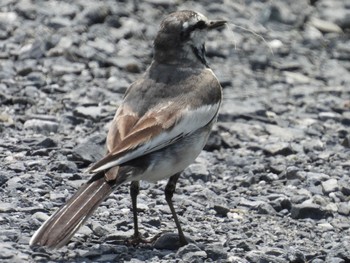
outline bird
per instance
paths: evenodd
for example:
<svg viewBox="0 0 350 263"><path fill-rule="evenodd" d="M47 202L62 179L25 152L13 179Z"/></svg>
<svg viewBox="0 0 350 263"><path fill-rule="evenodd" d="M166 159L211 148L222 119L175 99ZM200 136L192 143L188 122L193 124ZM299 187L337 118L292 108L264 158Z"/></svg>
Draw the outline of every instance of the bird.
<svg viewBox="0 0 350 263"><path fill-rule="evenodd" d="M183 246L189 243L184 234L178 219L172 200L176 185L182 171L193 163L204 147L214 124L216 122L222 98L222 88L217 78L208 65L205 53L205 42L208 32L222 27L226 24L226 20L210 20L201 13L189 10L183 10L168 14L163 20L153 42L153 58L150 65L139 79L132 83L126 91L111 123L106 140L107 152L104 157L89 167L87 172L91 174L91 179L78 188L77 192L70 197L67 202L49 217L33 235L30 241L30 246L46 247L52 249L58 249L67 244L76 232L92 214L103 201L122 184L130 181L130 192L133 215L134 233L130 240L133 245L143 241L138 227L137 208L137 197L139 193L140 180L151 182L168 179L164 192L166 201L169 207L177 228L179 245Z"/></svg>

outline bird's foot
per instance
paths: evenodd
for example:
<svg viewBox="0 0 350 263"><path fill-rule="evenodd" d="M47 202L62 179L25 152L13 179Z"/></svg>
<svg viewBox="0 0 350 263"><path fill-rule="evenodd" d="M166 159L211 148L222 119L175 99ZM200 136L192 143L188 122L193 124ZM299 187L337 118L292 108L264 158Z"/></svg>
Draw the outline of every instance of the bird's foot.
<svg viewBox="0 0 350 263"><path fill-rule="evenodd" d="M161 235L161 233L149 239L146 239L141 236L141 234L134 234L132 237L125 240L125 244L129 246L138 246L140 244L151 244L155 242Z"/></svg>

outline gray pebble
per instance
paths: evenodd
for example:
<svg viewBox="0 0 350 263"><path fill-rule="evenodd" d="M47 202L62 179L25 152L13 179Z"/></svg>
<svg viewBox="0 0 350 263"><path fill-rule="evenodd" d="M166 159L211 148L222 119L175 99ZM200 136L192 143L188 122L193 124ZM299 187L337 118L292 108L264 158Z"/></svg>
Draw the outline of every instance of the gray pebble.
<svg viewBox="0 0 350 263"><path fill-rule="evenodd" d="M198 262L199 261L201 261L207 258L207 253L199 248L199 247L193 244L189 244L185 246L180 248L177 252L175 256L185 261L186 262L193 262L194 260Z"/></svg>
<svg viewBox="0 0 350 263"><path fill-rule="evenodd" d="M103 155L105 151L104 145L105 143L105 137L101 135L94 135L96 136L92 136L89 138L85 139L85 141L77 146L73 151L72 153L73 157L73 160L80 162L87 163L91 163L95 162L100 159Z"/></svg>
<svg viewBox="0 0 350 263"><path fill-rule="evenodd" d="M259 204L257 208L257 210L259 214L267 214L272 215L276 214L276 210L269 204L264 202L264 203Z"/></svg>
<svg viewBox="0 0 350 263"><path fill-rule="evenodd" d="M338 182L337 179L333 178L330 179L321 183L322 185L323 190L325 194L330 194L328 193L334 192L339 190Z"/></svg>
<svg viewBox="0 0 350 263"><path fill-rule="evenodd" d="M327 214L320 206L315 204L309 203L305 203L301 204L293 204L291 210L291 217L294 219L303 219L307 218L316 219L316 220L324 218Z"/></svg>
<svg viewBox="0 0 350 263"><path fill-rule="evenodd" d="M217 244L212 244L208 245L205 247L205 251L207 254L208 258L209 258L214 261L224 260L228 257L226 249L219 243L215 243Z"/></svg>
<svg viewBox="0 0 350 263"><path fill-rule="evenodd" d="M43 120L35 119L29 119L31 120L27 120L24 124L24 128L30 130L35 131L33 132L47 135L51 133L55 133L59 130L58 129L59 126L57 122Z"/></svg>
<svg viewBox="0 0 350 263"><path fill-rule="evenodd" d="M350 203L348 202L340 202L338 206L338 210L339 214L341 214L347 216L350 214Z"/></svg>
<svg viewBox="0 0 350 263"><path fill-rule="evenodd" d="M267 154L272 155L281 155L286 156L290 155L294 153L294 151L290 144L288 143L280 142L282 143L275 143L264 146L264 150Z"/></svg>
<svg viewBox="0 0 350 263"><path fill-rule="evenodd" d="M197 246L193 244L190 244L185 246L180 249L179 236L178 233L164 233L154 242L153 246L157 249L163 249L174 250L179 249L177 252L181 254L176 254L180 257L185 254L193 251L197 251L195 248L198 248L198 250L200 250ZM186 238L189 242L193 242L194 241L187 237ZM183 250L186 246L191 246L187 249ZM195 247L194 249L192 245Z"/></svg>

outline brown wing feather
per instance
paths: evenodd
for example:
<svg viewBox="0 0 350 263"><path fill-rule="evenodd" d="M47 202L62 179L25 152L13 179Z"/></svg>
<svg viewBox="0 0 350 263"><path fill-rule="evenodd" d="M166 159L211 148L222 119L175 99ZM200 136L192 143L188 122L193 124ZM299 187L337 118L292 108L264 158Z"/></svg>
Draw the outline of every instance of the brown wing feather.
<svg viewBox="0 0 350 263"><path fill-rule="evenodd" d="M107 141L109 152L105 157L93 165L90 169L91 172L98 168L111 161L119 158L130 151L142 145L166 130L171 129L180 117L179 111L170 108L164 108L151 112L136 121L136 114L129 113L129 115L119 116L118 113L120 114L124 112L124 110L118 111L110 129L108 134Z"/></svg>
<svg viewBox="0 0 350 263"><path fill-rule="evenodd" d="M128 107L123 105L121 106L120 106L111 124L107 137L107 147L109 152L110 152L120 144L121 142L130 132L139 119L139 117Z"/></svg>

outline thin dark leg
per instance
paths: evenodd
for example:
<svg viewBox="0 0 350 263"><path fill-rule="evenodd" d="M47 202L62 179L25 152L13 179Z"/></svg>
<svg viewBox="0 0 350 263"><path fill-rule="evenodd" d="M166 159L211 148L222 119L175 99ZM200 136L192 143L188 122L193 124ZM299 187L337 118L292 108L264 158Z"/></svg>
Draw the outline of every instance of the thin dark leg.
<svg viewBox="0 0 350 263"><path fill-rule="evenodd" d="M135 12L139 10L139 0L134 0L133 2L133 6L134 12Z"/></svg>
<svg viewBox="0 0 350 263"><path fill-rule="evenodd" d="M134 224L134 238L139 238L140 236L138 226L137 207L137 197L139 193L139 181L132 181L130 187L130 192L132 203L133 216Z"/></svg>
<svg viewBox="0 0 350 263"><path fill-rule="evenodd" d="M149 240L143 239L139 231L138 224L137 204L137 197L139 193L139 181L132 181L130 187L130 192L132 203L133 216L134 224L134 234L131 238L126 240L126 244L135 246L141 243L151 243L155 241L160 235L157 235L153 238Z"/></svg>
<svg viewBox="0 0 350 263"><path fill-rule="evenodd" d="M179 172L178 174L176 174L171 177L170 178L166 186L165 191L165 197L170 209L175 222L176 226L178 230L180 245L183 246L188 244L188 243L184 235L181 227L176 213L173 205L172 198L176 188L176 184L179 178L180 174Z"/></svg>

